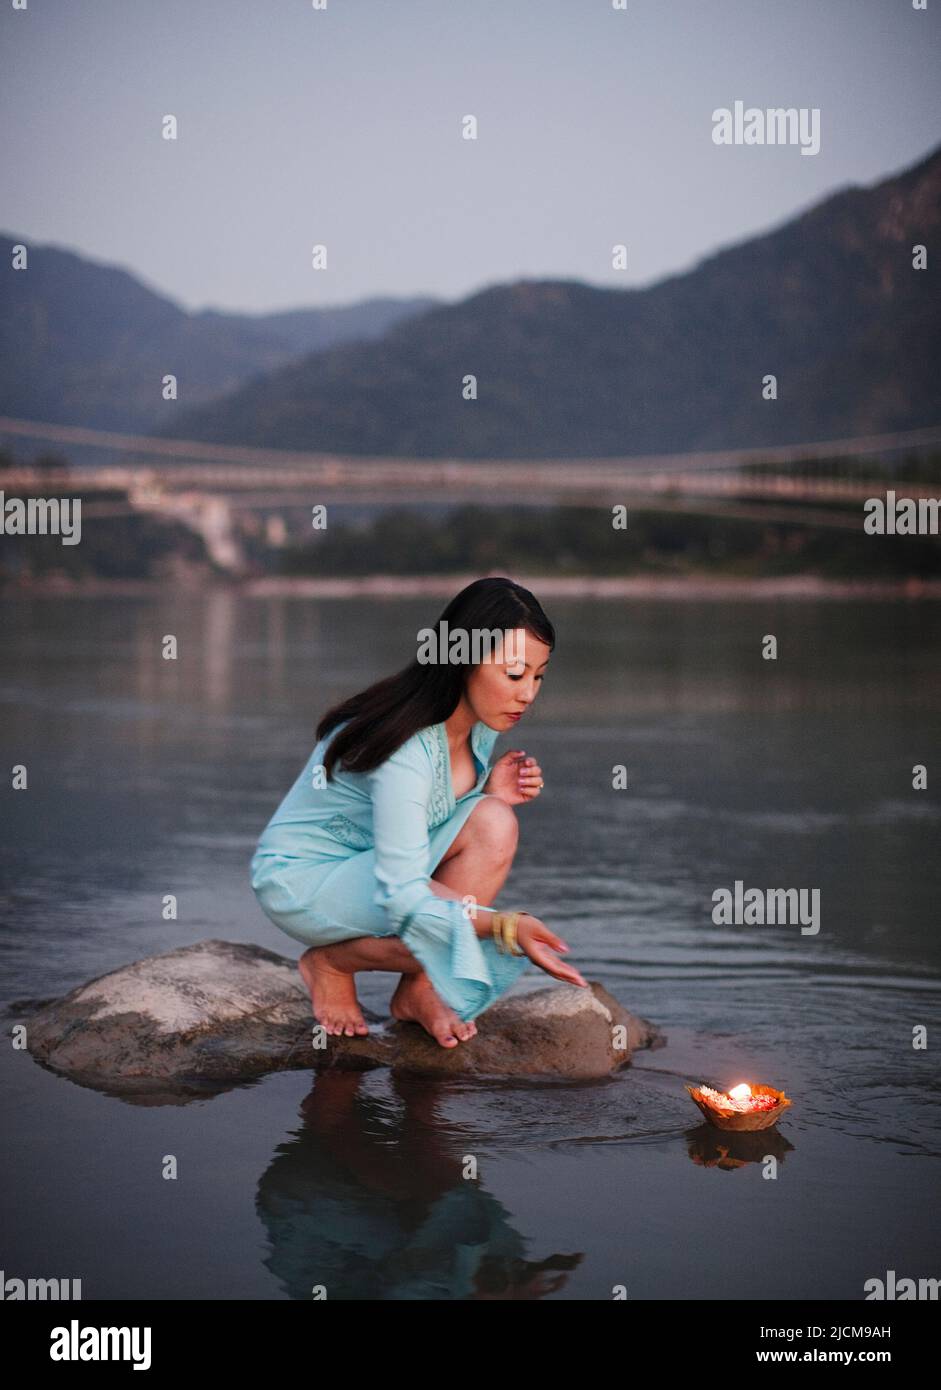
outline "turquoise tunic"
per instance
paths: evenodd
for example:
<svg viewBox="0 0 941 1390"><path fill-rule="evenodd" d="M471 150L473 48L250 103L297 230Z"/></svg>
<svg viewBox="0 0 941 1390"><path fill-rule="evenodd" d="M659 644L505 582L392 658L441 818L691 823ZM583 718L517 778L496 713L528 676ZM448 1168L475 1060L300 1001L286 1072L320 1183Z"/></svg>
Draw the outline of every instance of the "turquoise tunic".
<svg viewBox="0 0 941 1390"><path fill-rule="evenodd" d="M488 1008L518 977L530 961L498 952L492 938L479 938L460 901L443 899L433 894L428 881L484 793L496 731L479 721L471 729L470 744L479 771L476 783L468 792L455 799L446 729L443 723L422 728L372 773L353 773L336 766L329 782L323 773L323 757L335 730L320 742L263 832L251 863L251 884L268 919L306 946L318 946L365 936L399 936L425 970L438 995L466 1022ZM478 911L489 913L498 909L477 903Z"/></svg>

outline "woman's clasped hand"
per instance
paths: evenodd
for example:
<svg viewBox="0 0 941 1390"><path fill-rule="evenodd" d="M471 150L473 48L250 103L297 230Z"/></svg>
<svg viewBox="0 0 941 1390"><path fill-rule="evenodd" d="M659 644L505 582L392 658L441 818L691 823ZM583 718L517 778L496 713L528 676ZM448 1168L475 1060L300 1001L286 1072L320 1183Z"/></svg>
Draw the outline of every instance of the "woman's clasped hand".
<svg viewBox="0 0 941 1390"><path fill-rule="evenodd" d="M544 785L542 770L534 757L527 757L524 750L509 750L496 761L483 791L498 797L509 805L517 805L533 799L540 794Z"/></svg>

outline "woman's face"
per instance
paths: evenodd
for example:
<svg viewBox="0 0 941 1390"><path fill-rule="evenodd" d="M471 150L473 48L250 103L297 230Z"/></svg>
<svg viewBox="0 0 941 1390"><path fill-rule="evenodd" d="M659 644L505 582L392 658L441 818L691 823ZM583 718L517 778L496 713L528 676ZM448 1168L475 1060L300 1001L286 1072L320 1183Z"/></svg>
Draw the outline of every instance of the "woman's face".
<svg viewBox="0 0 941 1390"><path fill-rule="evenodd" d="M502 733L514 727L538 694L552 649L528 631L521 628L514 631L512 644L498 645L489 661L484 661L472 668L465 684L464 697L475 719Z"/></svg>

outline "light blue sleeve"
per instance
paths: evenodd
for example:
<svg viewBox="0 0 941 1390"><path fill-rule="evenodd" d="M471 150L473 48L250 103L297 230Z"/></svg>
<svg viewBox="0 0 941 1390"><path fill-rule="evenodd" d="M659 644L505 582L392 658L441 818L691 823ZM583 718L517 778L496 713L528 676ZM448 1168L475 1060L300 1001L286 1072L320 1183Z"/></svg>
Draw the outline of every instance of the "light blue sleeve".
<svg viewBox="0 0 941 1390"><path fill-rule="evenodd" d="M435 866L429 863L428 805L433 788L433 770L428 756L417 737L409 740L368 776L372 804L376 878L379 886L373 900L385 910L392 927L427 971L434 986L452 1008L466 1007L468 993L479 995L481 986L492 987L494 983L480 941L460 901L439 898L430 888L430 875ZM478 904L478 911L493 912L497 909ZM459 981L474 982L468 991Z"/></svg>

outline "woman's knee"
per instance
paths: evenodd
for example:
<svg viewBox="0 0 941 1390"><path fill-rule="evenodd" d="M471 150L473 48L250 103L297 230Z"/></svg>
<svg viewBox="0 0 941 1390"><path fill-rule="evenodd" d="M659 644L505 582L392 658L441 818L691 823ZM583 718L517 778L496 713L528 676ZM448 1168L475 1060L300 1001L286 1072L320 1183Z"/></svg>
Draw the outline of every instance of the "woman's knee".
<svg viewBox="0 0 941 1390"><path fill-rule="evenodd" d="M508 804L494 795L488 794L482 798L468 819L468 827L476 842L485 845L491 853L512 857L517 847L519 830L516 814Z"/></svg>

